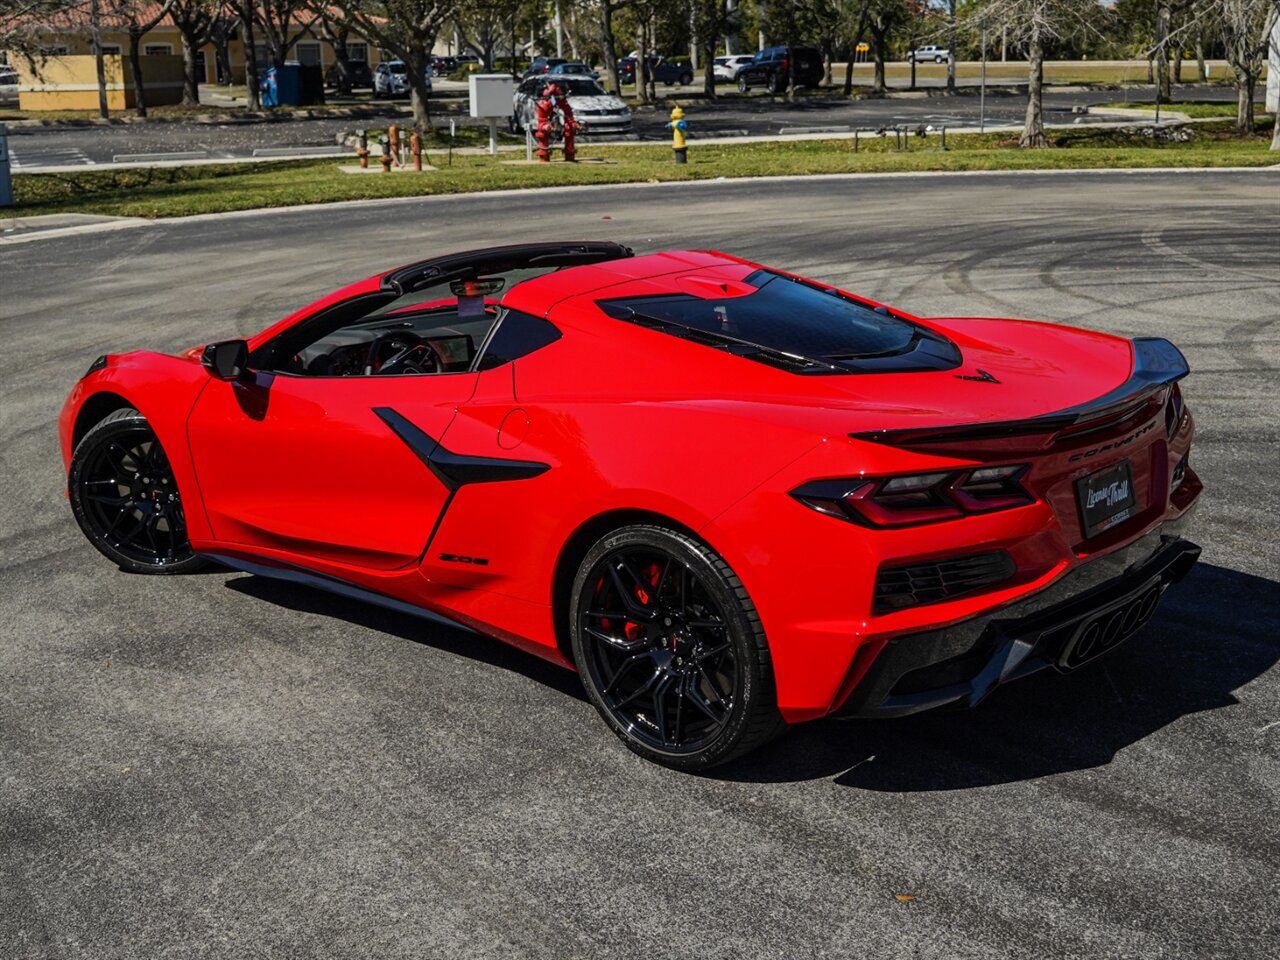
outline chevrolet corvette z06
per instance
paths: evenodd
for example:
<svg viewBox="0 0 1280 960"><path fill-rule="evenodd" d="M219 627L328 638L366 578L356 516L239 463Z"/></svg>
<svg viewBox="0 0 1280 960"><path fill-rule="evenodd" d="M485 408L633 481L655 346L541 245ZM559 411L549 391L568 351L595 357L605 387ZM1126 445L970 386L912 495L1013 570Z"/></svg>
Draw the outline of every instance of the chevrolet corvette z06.
<svg viewBox="0 0 1280 960"><path fill-rule="evenodd" d="M142 350L97 358L71 392L58 424L72 510L89 542L127 572L183 573L208 562L338 592L505 641L577 671L602 719L637 754L682 769L704 768L744 754L791 724L826 716L882 717L979 702L1001 684L1041 670L1072 671L1113 650L1151 619L1164 591L1185 575L1200 553L1182 531L1202 486L1188 460L1194 425L1178 384L1189 368L1174 345L1021 320L918 317L815 281L717 252L681 251L641 256L610 242L545 242L437 256L341 288L247 339L221 340L172 356Z"/></svg>

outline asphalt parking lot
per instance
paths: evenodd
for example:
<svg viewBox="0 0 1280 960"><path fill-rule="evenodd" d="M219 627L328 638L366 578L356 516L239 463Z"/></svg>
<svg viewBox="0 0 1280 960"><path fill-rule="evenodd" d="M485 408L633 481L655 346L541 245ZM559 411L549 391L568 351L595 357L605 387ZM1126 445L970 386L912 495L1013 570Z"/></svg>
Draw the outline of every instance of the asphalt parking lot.
<svg viewBox="0 0 1280 960"><path fill-rule="evenodd" d="M0 244L0 438L7 489L0 506L0 951L5 958L259 957L1258 957L1272 954L1280 931L1280 491L1276 394L1280 384L1280 171L898 176L697 183L380 202L165 222L108 232ZM1206 485L1196 533L1205 557L1141 635L1104 661L1068 677L1040 676L1003 690L978 710L875 723L810 723L755 756L703 777L673 773L635 759L606 732L569 674L488 641L296 587L223 571L175 579L120 574L80 537L63 497L54 421L66 391L96 354L142 346L170 350L253 331L332 287L402 261L454 249L553 235L624 240L640 250L712 246L843 285L924 315L1026 316L1178 341L1194 369L1183 390L1199 422L1194 462Z"/></svg>
<svg viewBox="0 0 1280 960"><path fill-rule="evenodd" d="M334 149L337 135L362 127L381 128L396 117L291 120L283 118L274 121L209 123L171 122L104 126L12 127L9 131L10 154L15 171L45 166L91 166L109 163L116 157L161 156L177 153L202 152L209 158L251 158L255 151L305 148ZM982 112L988 126L1022 124L1026 97L993 92L982 106L975 91L967 88L960 96L923 96L919 99L872 99L852 101L836 97L801 97L793 101L760 93L748 99L733 97L711 102L681 100L687 111L692 139L732 135L772 136L787 133L846 131L900 125L921 126L977 127ZM1149 88L1135 87L1124 90L1098 91L1045 91L1045 122L1061 124L1074 122L1073 108L1120 100L1145 108L1152 102ZM634 137L640 141L670 142L668 102L634 107ZM454 92L433 102L433 123L443 127L451 117L461 124L484 125L465 116L467 103ZM1234 100L1232 87L1190 84L1176 89L1175 99ZM658 87L665 96L678 98L681 91L695 92L695 88ZM396 122L412 122L405 115Z"/></svg>

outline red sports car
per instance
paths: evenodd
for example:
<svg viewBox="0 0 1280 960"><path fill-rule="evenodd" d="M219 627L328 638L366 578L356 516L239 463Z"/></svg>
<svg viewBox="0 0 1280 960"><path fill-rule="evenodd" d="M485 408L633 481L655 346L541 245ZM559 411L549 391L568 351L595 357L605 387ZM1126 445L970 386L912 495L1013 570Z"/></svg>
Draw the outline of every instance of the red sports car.
<svg viewBox="0 0 1280 960"><path fill-rule="evenodd" d="M73 514L94 546L128 572L184 573L206 562L295 581L475 630L577 670L603 719L638 754L678 768L704 768L745 753L792 723L830 715L872 717L978 703L999 684L1046 668L1069 671L1113 649L1150 619L1164 590L1185 575L1200 553L1180 532L1202 486L1187 460L1194 427L1177 383L1189 369L1172 343L1017 320L915 317L851 293L718 252L686 251L639 256L612 242L515 245L432 258L344 287L248 339L217 342L174 357L145 351L99 357L72 390L59 423Z"/></svg>

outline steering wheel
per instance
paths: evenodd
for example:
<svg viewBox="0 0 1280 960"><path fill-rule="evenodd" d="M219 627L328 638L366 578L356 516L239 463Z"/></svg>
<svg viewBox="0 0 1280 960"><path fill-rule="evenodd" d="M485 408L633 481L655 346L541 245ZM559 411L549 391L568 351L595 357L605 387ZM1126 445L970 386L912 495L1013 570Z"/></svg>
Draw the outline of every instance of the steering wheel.
<svg viewBox="0 0 1280 960"><path fill-rule="evenodd" d="M446 360L434 345L408 330L393 330L380 335L370 343L365 365L365 375L423 374L444 372ZM383 349L389 345L393 348L391 354L382 360Z"/></svg>

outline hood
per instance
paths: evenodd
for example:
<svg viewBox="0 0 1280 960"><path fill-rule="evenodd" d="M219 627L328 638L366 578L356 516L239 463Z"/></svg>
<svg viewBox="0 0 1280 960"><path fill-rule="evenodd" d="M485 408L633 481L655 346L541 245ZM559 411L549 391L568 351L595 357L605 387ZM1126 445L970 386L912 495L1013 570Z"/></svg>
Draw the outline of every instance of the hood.
<svg viewBox="0 0 1280 960"><path fill-rule="evenodd" d="M615 112L628 109L623 101L619 98L611 95L597 96L576 96L570 95L568 99L571 106L575 113L592 111L599 112Z"/></svg>

